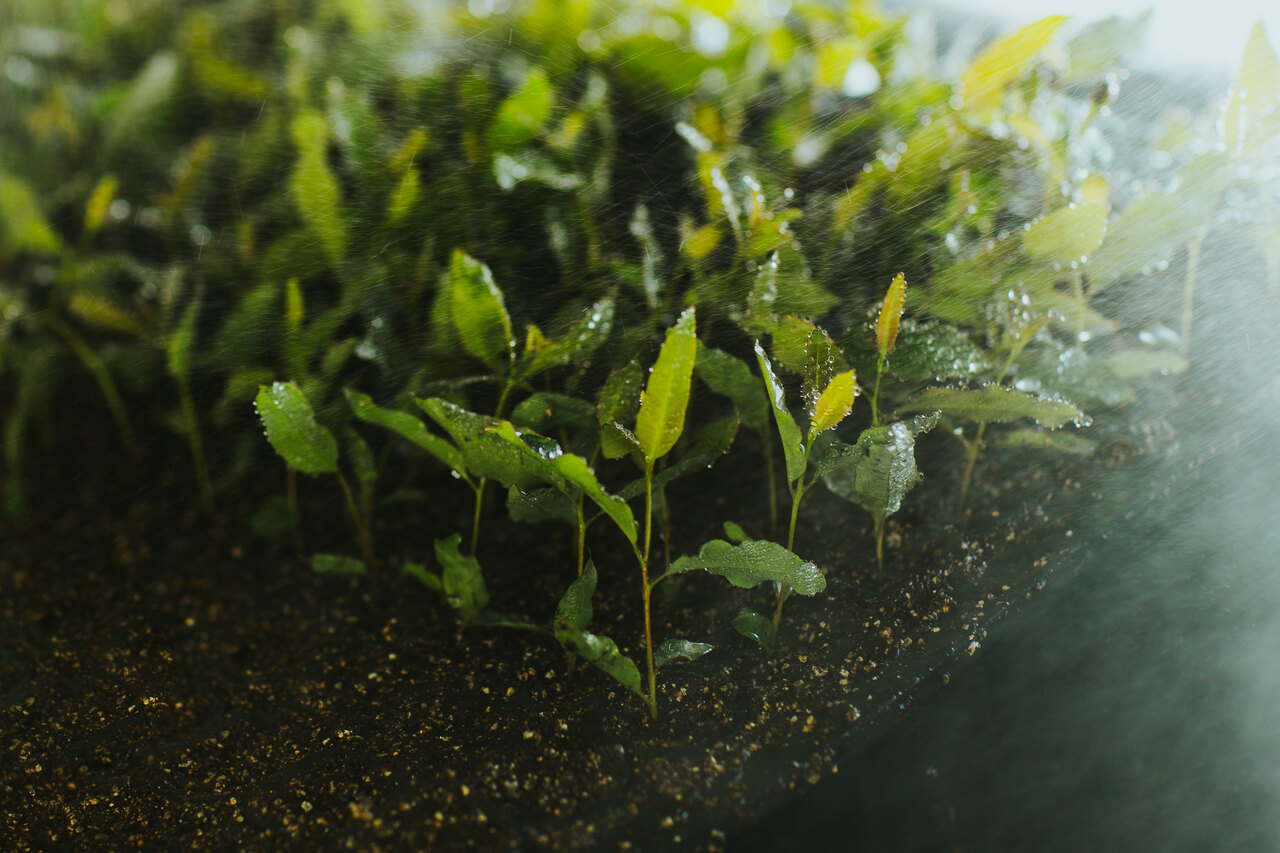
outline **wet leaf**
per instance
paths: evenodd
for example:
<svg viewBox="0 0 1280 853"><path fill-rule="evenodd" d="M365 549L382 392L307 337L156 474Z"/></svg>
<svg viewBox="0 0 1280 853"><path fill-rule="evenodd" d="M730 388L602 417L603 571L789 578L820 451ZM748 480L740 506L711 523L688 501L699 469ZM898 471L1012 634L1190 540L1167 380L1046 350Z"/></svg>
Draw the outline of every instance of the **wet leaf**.
<svg viewBox="0 0 1280 853"><path fill-rule="evenodd" d="M1022 238L1025 251L1031 257L1066 264L1083 260L1101 245L1106 230L1107 210L1104 204L1076 204L1061 208L1037 220L1024 232Z"/></svg>
<svg viewBox="0 0 1280 853"><path fill-rule="evenodd" d="M442 590L448 603L457 613L464 624L468 623L487 607L489 596L478 561L473 557L461 554L459 550L461 535L456 533L445 539L437 539L434 543L435 554L442 567L441 580Z"/></svg>
<svg viewBox="0 0 1280 853"><path fill-rule="evenodd" d="M1104 74L1122 66L1125 58L1140 49L1152 14L1149 9L1131 18L1113 16L1088 24L1071 39L1067 46L1069 61L1064 79L1077 81L1102 78Z"/></svg>
<svg viewBox="0 0 1280 853"><path fill-rule="evenodd" d="M772 366L761 345L757 341L755 349L767 395L777 426L784 454L788 482L794 483L805 473L806 461L802 434L786 405L784 387L773 372Z"/></svg>
<svg viewBox="0 0 1280 853"><path fill-rule="evenodd" d="M476 478L493 478L506 487L515 484L525 491L539 484L545 479L546 469L541 460L533 458L489 429L503 422L476 414L440 398L430 398L416 401L428 416L448 433L465 460L467 470Z"/></svg>
<svg viewBox="0 0 1280 853"><path fill-rule="evenodd" d="M696 556L682 556L672 563L667 573L679 574L699 569L723 577L735 586L750 588L767 581L788 585L802 595L812 595L825 589L825 577L817 567L780 545L766 540L746 540L735 545L723 540L713 539L704 544Z"/></svg>
<svg viewBox="0 0 1280 853"><path fill-rule="evenodd" d="M363 575L367 573L367 567L363 561L352 557L322 553L317 553L310 556L309 562L312 569L318 573L326 574Z"/></svg>
<svg viewBox="0 0 1280 853"><path fill-rule="evenodd" d="M1190 366L1186 358L1171 352L1148 349L1127 349L1118 352L1106 359L1106 365L1116 377L1122 380L1130 380L1153 374L1178 374L1183 372Z"/></svg>
<svg viewBox="0 0 1280 853"><path fill-rule="evenodd" d="M593 611L591 600L597 584L597 572L593 563L588 562L581 576L572 583L559 603L553 628L556 639L567 648L606 673L636 694L642 696L640 673L634 662L621 653L612 639L591 633L587 630Z"/></svg>
<svg viewBox="0 0 1280 853"><path fill-rule="evenodd" d="M1280 62L1268 40L1263 21L1258 21L1252 27L1236 80L1222 117L1224 141L1229 152L1236 156L1251 149L1260 150L1269 143L1273 152L1275 142L1280 141Z"/></svg>
<svg viewBox="0 0 1280 853"><path fill-rule="evenodd" d="M294 469L309 474L333 473L338 470L338 448L336 440L330 431L316 422L313 410L301 390L292 383L275 382L270 387L260 386L255 403L256 409L265 427L268 440L279 455Z"/></svg>
<svg viewBox="0 0 1280 853"><path fill-rule="evenodd" d="M291 132L298 155L290 180L290 188L298 210L323 247L333 269L340 269L345 253L347 235L340 211L341 193L339 184L328 164L327 152L330 135L328 126L322 113L313 109L303 109L293 118Z"/></svg>
<svg viewBox="0 0 1280 853"><path fill-rule="evenodd" d="M523 523L539 523L545 521L557 521L576 526L577 518L576 509L573 503L565 494L553 488L537 488L522 492L517 486L513 485L508 489L507 506L512 520Z"/></svg>
<svg viewBox="0 0 1280 853"><path fill-rule="evenodd" d="M640 396L644 383L644 370L637 362L632 361L611 371L601 390L597 410L597 423L602 426L616 422L627 422L635 415L640 405Z"/></svg>
<svg viewBox="0 0 1280 853"><path fill-rule="evenodd" d="M671 450L683 430L693 369L696 361L697 343L695 324L695 309L691 307L684 311L676 325L668 330L664 343L641 397L640 409L637 416L635 434L642 454L650 465Z"/></svg>
<svg viewBox="0 0 1280 853"><path fill-rule="evenodd" d="M466 351L494 369L501 369L503 353L509 361L514 358L516 343L501 291L497 287L487 266L459 250L454 250L445 287L448 292L448 306L454 326Z"/></svg>
<svg viewBox="0 0 1280 853"><path fill-rule="evenodd" d="M1096 447L1096 443L1069 432L1057 431L1028 430L1014 430L1001 435L996 442L996 446L1032 449L1086 456L1092 454Z"/></svg>
<svg viewBox="0 0 1280 853"><path fill-rule="evenodd" d="M739 611L732 623L735 630L740 634L758 643L765 648L771 648L774 641L774 631L772 622L768 617L744 606Z"/></svg>
<svg viewBox="0 0 1280 853"><path fill-rule="evenodd" d="M763 431L767 425L768 415L768 402L762 391L760 381L743 361L724 352L699 343L695 372L713 392L723 395L733 401L744 425L755 431Z"/></svg>
<svg viewBox="0 0 1280 853"><path fill-rule="evenodd" d="M810 426L809 437L810 442L820 433L833 428L839 424L851 411L858 392L854 370L848 370L834 377L819 397L815 407L814 416Z"/></svg>
<svg viewBox="0 0 1280 853"><path fill-rule="evenodd" d="M714 647L710 644L673 638L669 638L658 645L654 650L654 668L659 668L672 661L678 659L693 661L712 651Z"/></svg>
<svg viewBox="0 0 1280 853"><path fill-rule="evenodd" d="M985 113L1000 106L1004 90L1024 73L1026 69L1067 19L1064 15L1044 18L996 41L981 52L971 63L962 76L961 91L965 107L977 113Z"/></svg>
<svg viewBox="0 0 1280 853"><path fill-rule="evenodd" d="M824 470L825 482L830 490L841 497L863 507L879 522L898 510L905 495L922 479L915 462L914 449L915 437L935 425L939 417L935 415L918 417L909 422L898 422L864 430L852 452L840 454L841 461L847 463Z"/></svg>
<svg viewBox="0 0 1280 853"><path fill-rule="evenodd" d="M543 339L531 353L527 344L519 374L523 377L531 377L554 365L562 365L582 360L594 353L608 338L612 330L615 311L615 301L611 298L605 298L592 305L585 315L562 335L550 341Z"/></svg>
<svg viewBox="0 0 1280 853"><path fill-rule="evenodd" d="M504 100L499 108L489 131L490 146L496 152L511 152L533 139L547 122L551 112L553 95L551 85L544 69L534 67L525 76L521 88Z"/></svg>
<svg viewBox="0 0 1280 853"><path fill-rule="evenodd" d="M946 416L975 421L1004 422L1030 418L1046 428L1054 429L1069 421L1087 421L1085 414L1067 400L1050 398L1015 390L996 384L990 384L976 390L945 388L930 388L899 409L901 413L941 411Z"/></svg>
<svg viewBox="0 0 1280 853"><path fill-rule="evenodd" d="M466 479L467 470L466 463L461 452L447 441L429 432L421 419L409 413L376 405L369 396L348 387L343 392L353 413L359 419L388 429L419 447Z"/></svg>
<svg viewBox="0 0 1280 853"><path fill-rule="evenodd" d="M905 303L906 285L904 275L900 273L894 277L882 302L875 326L876 344L881 357L886 356L896 343Z"/></svg>
<svg viewBox="0 0 1280 853"><path fill-rule="evenodd" d="M965 378L976 375L992 367L985 353L964 331L949 323L934 321L921 323L905 320L901 328L897 345L888 363L889 370L893 375L903 379L940 381L949 378Z"/></svg>

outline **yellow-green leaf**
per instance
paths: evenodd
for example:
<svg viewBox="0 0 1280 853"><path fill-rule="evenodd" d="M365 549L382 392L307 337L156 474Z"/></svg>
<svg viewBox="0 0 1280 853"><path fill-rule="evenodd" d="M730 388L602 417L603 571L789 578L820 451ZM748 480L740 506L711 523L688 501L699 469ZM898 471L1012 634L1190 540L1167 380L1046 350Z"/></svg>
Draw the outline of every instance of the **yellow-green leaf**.
<svg viewBox="0 0 1280 853"><path fill-rule="evenodd" d="M672 448L682 432L697 351L695 308L689 307L681 316L675 326L668 330L665 341L642 394L635 432L642 453L650 465Z"/></svg>
<svg viewBox="0 0 1280 853"><path fill-rule="evenodd" d="M852 408L857 394L857 388L855 371L849 370L834 377L818 398L815 408L815 414L810 426L810 441L819 433L835 427L848 415Z"/></svg>
<svg viewBox="0 0 1280 853"><path fill-rule="evenodd" d="M1280 62L1268 40L1264 24L1258 20L1251 30L1236 81L1223 114L1223 134L1227 149L1233 154L1242 153L1246 148L1257 150L1261 144L1275 139L1280 132Z"/></svg>
<svg viewBox="0 0 1280 853"><path fill-rule="evenodd" d="M327 154L329 135L328 126L322 113L312 108L300 112L292 121L291 130L298 156L290 181L290 188L300 213L322 246L329 261L335 268L341 265L346 245L346 233L340 211L341 194L338 182L328 165Z"/></svg>
<svg viewBox="0 0 1280 853"><path fill-rule="evenodd" d="M1066 16L1050 16L1035 22L993 43L972 61L962 77L962 95L966 107L972 111L983 113L998 107L1006 87L1018 78L1066 20Z"/></svg>
<svg viewBox="0 0 1280 853"><path fill-rule="evenodd" d="M899 273L893 279L884 299L876 323L876 334L877 348L882 358L892 349L896 341L905 303L906 282L903 274Z"/></svg>
<svg viewBox="0 0 1280 853"><path fill-rule="evenodd" d="M1028 256L1066 264L1080 261L1101 245L1106 229L1107 210L1104 204L1072 204L1058 209L1032 223L1023 234L1023 246Z"/></svg>
<svg viewBox="0 0 1280 853"><path fill-rule="evenodd" d="M514 357L515 343L510 319L505 308L502 292L497 288L488 266L456 249L452 256L447 285L449 305L454 325L467 352L492 367L500 366L500 356L506 351L509 360Z"/></svg>
<svg viewBox="0 0 1280 853"><path fill-rule="evenodd" d="M543 69L534 67L526 76L522 88L506 99L499 108L489 133L490 145L495 152L511 152L534 138L549 118L552 107L552 88L546 73Z"/></svg>
<svg viewBox="0 0 1280 853"><path fill-rule="evenodd" d="M84 223L85 231L89 234L93 234L101 227L118 187L118 182L114 175L105 175L96 185L86 205Z"/></svg>

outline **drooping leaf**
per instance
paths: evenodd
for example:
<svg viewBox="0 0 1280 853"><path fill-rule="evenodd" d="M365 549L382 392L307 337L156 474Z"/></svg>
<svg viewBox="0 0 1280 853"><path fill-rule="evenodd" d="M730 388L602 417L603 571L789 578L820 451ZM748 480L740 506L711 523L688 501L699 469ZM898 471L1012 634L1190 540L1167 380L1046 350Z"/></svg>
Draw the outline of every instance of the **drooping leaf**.
<svg viewBox="0 0 1280 853"><path fill-rule="evenodd" d="M681 556L671 564L668 574L677 574L700 569L722 577L738 587L751 588L765 581L787 584L800 594L812 595L823 590L826 584L825 577L817 567L780 545L766 540L746 540L735 545L723 540L713 539L704 544L696 556Z"/></svg>
<svg viewBox="0 0 1280 853"><path fill-rule="evenodd" d="M316 422L313 410L301 390L292 383L275 382L270 387L260 386L255 402L255 407L265 427L268 440L279 455L293 468L307 474L332 473L338 471L338 448L336 440L330 431Z"/></svg>
<svg viewBox="0 0 1280 853"><path fill-rule="evenodd" d="M495 152L510 152L520 147L535 137L549 118L552 106L552 89L546 73L543 69L536 67L527 72L522 87L501 103L489 132L490 145Z"/></svg>
<svg viewBox="0 0 1280 853"><path fill-rule="evenodd" d="M473 557L461 554L459 550L462 535L455 533L448 538L435 540L434 547L436 556L442 567L441 579L443 592L449 605L458 613L462 622L466 624L487 607L489 596L478 561Z"/></svg>
<svg viewBox="0 0 1280 853"><path fill-rule="evenodd" d="M516 343L501 291L497 288L487 265L456 249L452 255L445 288L448 292L448 306L454 326L466 352L493 368L500 368L503 354L510 360L514 358Z"/></svg>
<svg viewBox="0 0 1280 853"><path fill-rule="evenodd" d="M636 529L633 514L624 500L605 491L584 458L575 454L565 453L554 442L531 433L518 434L510 422L502 421L488 426L489 432L507 443L525 458L530 469L538 469L542 479L554 488L565 492L569 485L574 487L606 513L633 544L636 540Z"/></svg>
<svg viewBox="0 0 1280 853"><path fill-rule="evenodd" d="M939 418L936 414L916 418L909 422L897 422L864 430L851 454L842 454L843 465L833 467L824 472L825 483L832 492L865 508L879 522L899 509L903 498L921 479L914 457L915 438L918 434L932 428Z"/></svg>
<svg viewBox="0 0 1280 853"><path fill-rule="evenodd" d="M339 555L323 553L312 554L309 560L312 569L318 573L327 574L362 575L367 574L367 567L363 561L355 558Z"/></svg>
<svg viewBox="0 0 1280 853"><path fill-rule="evenodd" d="M581 576L571 584L558 606L553 629L556 639L567 648L606 673L637 695L643 696L640 673L634 662L620 652L612 639L591 633L587 629L593 613L591 598L596 588L597 572L593 563L588 562Z"/></svg>
<svg viewBox="0 0 1280 853"><path fill-rule="evenodd" d="M753 431L764 431L768 421L768 402L762 391L760 382L744 362L727 353L699 343L695 372L713 392L728 397L737 407L742 423Z"/></svg>
<svg viewBox="0 0 1280 853"><path fill-rule="evenodd" d="M1000 436L996 442L996 446L1035 449L1085 456L1091 454L1096 447L1096 443L1069 432L1026 429L1024 430L1012 430Z"/></svg>
<svg viewBox="0 0 1280 853"><path fill-rule="evenodd" d="M998 40L982 51L971 63L962 76L961 89L965 107L977 113L985 113L999 106L1005 89L1023 74L1024 70L1048 43L1067 18L1062 15L1044 18Z"/></svg>
<svg viewBox="0 0 1280 853"><path fill-rule="evenodd" d="M835 427L849 414L852 409L858 390L854 371L848 370L834 377L820 395L815 406L814 415L809 432L810 442L820 433Z"/></svg>
<svg viewBox="0 0 1280 853"><path fill-rule="evenodd" d="M404 573L414 578L429 588L442 594L444 590L442 581L439 575L427 569L422 564L410 562L406 562L403 566Z"/></svg>
<svg viewBox="0 0 1280 853"><path fill-rule="evenodd" d="M680 659L693 661L712 651L714 647L710 644L673 638L669 638L658 645L654 650L654 663L655 669L659 668L673 660Z"/></svg>
<svg viewBox="0 0 1280 853"><path fill-rule="evenodd" d="M786 406L785 390L773 371L772 366L761 345L757 341L755 349L768 399L774 415L784 453L788 482L796 482L804 473L806 462L803 444L803 435Z"/></svg>
<svg viewBox="0 0 1280 853"><path fill-rule="evenodd" d="M903 274L899 273L894 278L882 302L875 326L877 350L883 358L895 345L905 304L906 284Z"/></svg>
<svg viewBox="0 0 1280 853"><path fill-rule="evenodd" d="M421 419L409 413L376 405L369 396L348 387L343 391L353 413L361 420L387 428L421 448L466 479L467 469L464 457L458 449L440 437L429 432Z"/></svg>
<svg viewBox="0 0 1280 853"><path fill-rule="evenodd" d="M331 265L336 269L340 268L345 254L347 235L340 211L341 191L338 181L330 169L327 154L330 135L328 125L322 113L314 109L303 109L292 119L291 132L298 155L290 180L290 186L294 201L303 218L321 244Z"/></svg>
<svg viewBox="0 0 1280 853"><path fill-rule="evenodd" d="M695 309L691 307L684 311L679 320L667 333L666 338L641 397L641 405L637 417L635 433L641 452L650 465L670 451L683 431L693 369L696 362L697 348Z"/></svg>
<svg viewBox="0 0 1280 853"><path fill-rule="evenodd" d="M493 478L506 487L515 484L525 491L544 481L546 469L541 460L535 459L490 430L490 426L497 426L501 421L479 415L440 398L415 401L432 419L448 433L465 460L466 468L474 478Z"/></svg>
<svg viewBox="0 0 1280 853"><path fill-rule="evenodd" d="M747 607L742 606L733 621L733 626L738 633L750 639L767 648L771 648L774 640L774 633L772 621L767 617Z"/></svg>
<svg viewBox="0 0 1280 853"><path fill-rule="evenodd" d="M576 510L572 501L562 492L553 488L539 488L523 491L513 484L508 490L507 505L512 520L523 523L539 523L545 521L557 521L573 525L577 520Z"/></svg>
<svg viewBox="0 0 1280 853"><path fill-rule="evenodd" d="M1032 223L1022 235L1023 246L1028 256L1035 258L1063 264L1084 260L1101 245L1106 232L1107 210L1104 204L1071 204L1044 216Z"/></svg>
<svg viewBox="0 0 1280 853"><path fill-rule="evenodd" d="M605 298L592 305L588 312L563 334L551 341L544 339L531 353L527 344L519 373L526 377L531 377L554 365L561 365L585 359L607 340L612 330L616 303L612 298Z"/></svg>
<svg viewBox="0 0 1280 853"><path fill-rule="evenodd" d="M939 411L948 416L974 421L1005 422L1030 418L1046 428L1054 429L1069 421L1084 422L1088 417L1069 401L1030 394L996 384L990 384L978 389L930 388L899 409L902 413Z"/></svg>

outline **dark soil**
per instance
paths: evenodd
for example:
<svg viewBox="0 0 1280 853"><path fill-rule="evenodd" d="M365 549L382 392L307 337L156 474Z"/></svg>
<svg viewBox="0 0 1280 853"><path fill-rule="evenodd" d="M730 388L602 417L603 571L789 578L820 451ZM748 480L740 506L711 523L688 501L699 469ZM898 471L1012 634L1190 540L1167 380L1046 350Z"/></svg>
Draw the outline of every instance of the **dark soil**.
<svg viewBox="0 0 1280 853"><path fill-rule="evenodd" d="M279 462L267 460L208 519L194 512L181 444L159 438L153 448L168 473L140 477L119 463L97 465L101 480L78 475L108 439L81 437L79 459L64 459L45 483L38 523L7 533L0 562L0 848L16 850L75 850L138 846L155 849L394 850L481 848L713 849L768 808L838 771L833 761L902 715L922 682L945 680L947 663L978 650L991 623L1015 601L1030 594L1079 539L1072 527L1099 496L1085 493L1072 469L1037 458L986 456L983 467L1003 475L982 485L958 517L952 476L934 471L956 450L935 436L929 478L891 525L886 573L877 577L866 514L818 488L806 501L796 547L827 571L827 593L788 601L779 648L771 655L736 634L730 623L743 603L765 612L773 593L731 589L714 577L688 577L677 596L656 595L655 636L712 642L716 650L696 662L671 664L659 674L661 719L650 723L644 704L594 668L567 673L565 653L538 635L492 628L460 630L450 610L433 594L396 570L398 560L425 558L428 516L446 516L464 530L469 507L445 481L425 507L388 509L377 547L388 563L362 579L316 575L287 550L255 539L242 519L280 487ZM493 517L480 553L496 608L549 619L572 571L567 530L511 525ZM682 491L672 488L679 553L718 533L733 497L761 492L754 463L732 457ZM593 626L641 659L637 570L602 534L591 542L602 579ZM309 546L352 550L331 482L305 481ZM1120 432L1092 462L1118 466L1151 440L1136 432ZM759 512L736 517L750 533L765 527Z"/></svg>

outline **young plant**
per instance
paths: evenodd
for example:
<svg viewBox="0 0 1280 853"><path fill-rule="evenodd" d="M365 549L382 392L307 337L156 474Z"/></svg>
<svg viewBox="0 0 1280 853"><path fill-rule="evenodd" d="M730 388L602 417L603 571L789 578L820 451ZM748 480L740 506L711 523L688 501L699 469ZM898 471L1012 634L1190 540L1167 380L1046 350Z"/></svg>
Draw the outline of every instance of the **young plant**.
<svg viewBox="0 0 1280 853"><path fill-rule="evenodd" d="M846 370L832 377L814 400L809 410L810 421L807 435L803 434L787 407L784 387L773 370L772 365L762 346L756 342L755 352L782 446L791 504L786 550L792 551L800 505L805 493L821 475L806 481L808 466L818 436L834 428L851 412L858 390L854 370ZM783 605L791 587L784 583L779 586L770 637L775 635L780 622Z"/></svg>
<svg viewBox="0 0 1280 853"><path fill-rule="evenodd" d="M369 513L360 511L353 491L339 466L339 450L337 441L331 431L317 422L312 407L301 390L291 383L277 382L260 388L255 401L255 407L264 426L268 440L289 467L305 474L316 475L330 473L335 475L342 490L360 541L364 565L357 568L353 563L332 560L324 555L313 556L312 565L319 570L346 568L341 570L360 571L373 563L372 545L366 522Z"/></svg>
<svg viewBox="0 0 1280 853"><path fill-rule="evenodd" d="M905 304L906 283L903 274L899 273L895 276L882 302L875 326L876 345L877 349L876 376L873 392L870 401L872 422L873 426L880 426L878 406L880 386L888 355L895 345Z"/></svg>

